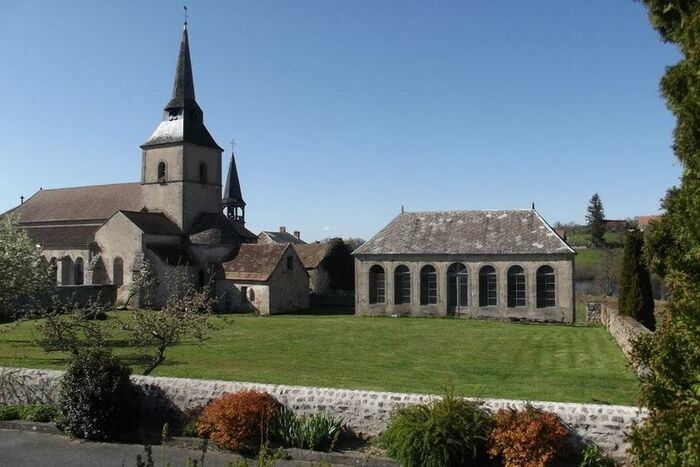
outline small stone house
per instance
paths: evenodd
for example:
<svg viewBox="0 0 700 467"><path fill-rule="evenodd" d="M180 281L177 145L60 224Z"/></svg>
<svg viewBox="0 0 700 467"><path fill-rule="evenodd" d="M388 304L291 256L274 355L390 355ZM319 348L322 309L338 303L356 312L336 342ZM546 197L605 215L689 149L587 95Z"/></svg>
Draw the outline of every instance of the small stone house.
<svg viewBox="0 0 700 467"><path fill-rule="evenodd" d="M274 243L283 244L292 244L296 245L301 244L306 244L306 242L302 240L300 231L296 231L292 234L288 233L285 226L280 226L278 231L262 231L258 236L257 242L263 244L270 244Z"/></svg>
<svg viewBox="0 0 700 467"><path fill-rule="evenodd" d="M309 294L308 289L309 277L300 259L290 244L242 244L235 258L223 264L223 277L216 281L216 292L219 299L219 306L222 311L251 311L263 315L268 315L309 309Z"/></svg>
<svg viewBox="0 0 700 467"><path fill-rule="evenodd" d="M574 274L574 252L534 209L516 210L425 212L402 213L371 239L355 251L355 314L360 315L389 316L396 315L421 316L445 316L561 322L573 322L575 317Z"/></svg>
<svg viewBox="0 0 700 467"><path fill-rule="evenodd" d="M321 295L334 295L342 291L351 291L354 287L354 261L349 248L340 238L324 243L298 244L293 246L309 275L309 288L312 294Z"/></svg>

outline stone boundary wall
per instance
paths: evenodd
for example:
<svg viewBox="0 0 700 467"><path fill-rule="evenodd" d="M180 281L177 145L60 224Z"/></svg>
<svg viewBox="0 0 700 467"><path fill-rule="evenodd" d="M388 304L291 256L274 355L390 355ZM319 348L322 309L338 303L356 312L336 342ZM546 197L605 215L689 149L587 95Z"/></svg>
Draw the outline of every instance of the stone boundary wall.
<svg viewBox="0 0 700 467"><path fill-rule="evenodd" d="M601 304L600 321L613 337L627 358L631 360L631 356L633 344L641 335L651 333L651 331L637 321L630 317L620 315L616 309L605 304Z"/></svg>
<svg viewBox="0 0 700 467"><path fill-rule="evenodd" d="M396 407L427 402L437 397L428 395L266 384L240 382L142 376L132 376L132 380L141 387L141 405L147 410L159 411L176 408L182 411L202 406L224 393L248 390L255 390L268 392L296 413L304 415L325 412L341 417L346 425L359 434L366 436L377 435L386 428L391 412ZM554 412L571 427L577 440L594 442L619 462L625 462L627 445L624 440L624 435L633 423L642 421L647 415L647 410L624 406L532 401L532 405L543 410ZM62 371L4 368L0 367L0 403L55 402ZM482 399L486 408L492 411L509 407L522 410L528 402L519 400Z"/></svg>

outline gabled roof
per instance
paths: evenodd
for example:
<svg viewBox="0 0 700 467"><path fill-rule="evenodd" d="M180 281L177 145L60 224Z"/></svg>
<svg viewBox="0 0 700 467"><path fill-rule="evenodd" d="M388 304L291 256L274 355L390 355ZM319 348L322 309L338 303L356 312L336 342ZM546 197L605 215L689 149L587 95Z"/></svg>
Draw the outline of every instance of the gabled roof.
<svg viewBox="0 0 700 467"><path fill-rule="evenodd" d="M248 281L267 281L272 274L290 246L289 244L242 244L237 256L234 259L223 264L226 279Z"/></svg>
<svg viewBox="0 0 700 467"><path fill-rule="evenodd" d="M553 230L535 210L491 210L481 211L464 211L413 212L401 214L371 239L355 251L353 255L378 254L510 254L575 253Z"/></svg>
<svg viewBox="0 0 700 467"><path fill-rule="evenodd" d="M31 223L61 221L82 221L89 220L104 221L120 210L139 211L142 207L140 182L115 184L40 190L22 204L13 210L13 214L19 215L21 224Z"/></svg>
<svg viewBox="0 0 700 467"><path fill-rule="evenodd" d="M239 242L241 240L252 240L256 238L255 234L251 232L239 223L233 222L221 213L203 213L197 219L190 230L189 237L193 243L202 244L231 243Z"/></svg>
<svg viewBox="0 0 700 467"><path fill-rule="evenodd" d="M313 243L309 244L295 244L293 247L300 259L306 269L313 269L317 268L333 247L333 244L329 243Z"/></svg>
<svg viewBox="0 0 700 467"><path fill-rule="evenodd" d="M152 244L148 244L147 249L157 256L160 260L169 265L175 266L192 265L196 265L197 261L195 257L192 256L186 247L182 245Z"/></svg>
<svg viewBox="0 0 700 467"><path fill-rule="evenodd" d="M163 235L178 236L182 234L181 230L169 219L163 213L124 211L122 209L121 213L125 216L141 230L146 234L155 235Z"/></svg>
<svg viewBox="0 0 700 467"><path fill-rule="evenodd" d="M78 226L54 226L32 227L24 227L26 231L33 243L41 245L43 247L61 245L87 245L93 243L95 234L100 227L99 225L82 225Z"/></svg>
<svg viewBox="0 0 700 467"><path fill-rule="evenodd" d="M283 244L306 244L306 242L287 232L269 231L263 231L258 237L264 234L270 238L273 242Z"/></svg>

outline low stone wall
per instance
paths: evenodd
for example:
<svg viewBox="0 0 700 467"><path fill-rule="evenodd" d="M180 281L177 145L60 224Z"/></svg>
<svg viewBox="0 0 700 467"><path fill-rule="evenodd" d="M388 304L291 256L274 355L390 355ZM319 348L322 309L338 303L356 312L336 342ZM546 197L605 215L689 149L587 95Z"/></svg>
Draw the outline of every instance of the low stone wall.
<svg viewBox="0 0 700 467"><path fill-rule="evenodd" d="M346 425L359 434L366 436L376 435L385 429L391 413L396 407L426 402L438 396L426 395L279 385L238 382L139 376L131 377L142 389L142 404L148 410L162 411L173 406L182 411L202 406L224 393L248 390L267 391L296 413L304 415L325 412L341 417ZM533 406L556 413L572 430L579 440L593 441L619 462L624 462L627 445L624 440L624 435L633 423L642 421L646 416L646 411L634 407L605 405L546 402L530 402ZM0 368L0 376L5 375L4 384L0 384L0 403L55 402L62 371ZM528 402L517 400L483 399L485 407L492 411L508 407L523 409Z"/></svg>
<svg viewBox="0 0 700 467"><path fill-rule="evenodd" d="M604 304L601 305L600 319L601 323L606 327L608 331L613 337L627 358L630 359L634 342L642 335L651 333L650 330L631 317L620 315L616 309Z"/></svg>

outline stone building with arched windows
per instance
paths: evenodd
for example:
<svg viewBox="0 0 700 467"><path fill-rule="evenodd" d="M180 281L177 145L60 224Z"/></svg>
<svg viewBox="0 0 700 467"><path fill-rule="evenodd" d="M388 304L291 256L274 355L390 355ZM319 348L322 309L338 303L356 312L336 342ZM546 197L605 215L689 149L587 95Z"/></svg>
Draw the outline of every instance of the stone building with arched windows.
<svg viewBox="0 0 700 467"><path fill-rule="evenodd" d="M573 322L575 318L574 271L574 250L565 243L535 210L515 210L424 212L402 213L371 239L355 251L355 311L356 315L389 316L445 316L561 322Z"/></svg>

